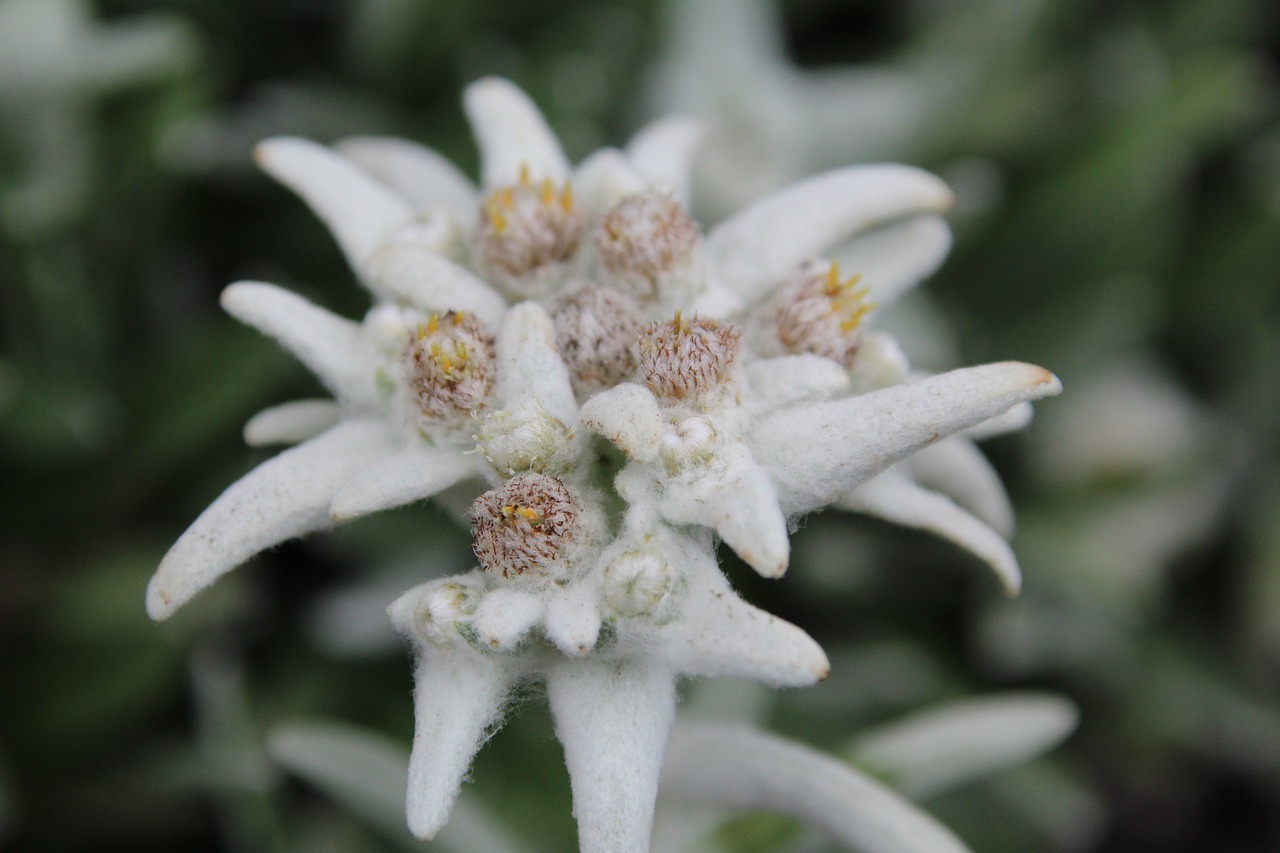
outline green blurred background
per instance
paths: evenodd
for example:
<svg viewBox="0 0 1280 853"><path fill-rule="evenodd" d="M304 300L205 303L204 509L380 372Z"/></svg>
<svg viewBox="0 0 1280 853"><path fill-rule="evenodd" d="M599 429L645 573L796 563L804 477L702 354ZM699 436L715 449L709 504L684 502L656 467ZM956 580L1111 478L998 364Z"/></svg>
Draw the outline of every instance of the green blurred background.
<svg viewBox="0 0 1280 853"><path fill-rule="evenodd" d="M1012 687L1054 690L1079 704L1082 724L1068 743L1033 764L921 801L977 850L1280 850L1280 170L1280 10L1269 0L785 1L755 66L762 76L697 99L679 87L681 51L705 51L689 17L660 2L369 0L0 1L0 849L25 850L398 850L416 846L403 831L290 774L268 746L280 726L305 717L340 720L409 743L411 670L380 609L415 581L469 567L467 534L436 509L412 506L271 551L217 585L167 624L150 624L142 609L144 585L167 548L213 497L270 452L245 448L239 427L261 407L321 391L287 354L218 311L219 289L241 277L275 281L350 317L368 306L323 226L292 196L252 168L251 145L263 136L395 133L429 144L474 172L475 156L458 101L462 86L484 73L510 76L541 104L572 158L624 138L666 105L726 116L742 103L762 105L766 124L747 131L782 139L790 177L847 162L888 158L932 168L957 187L956 248L944 268L892 318L908 352L924 368L1018 357L1057 371L1067 393L1042 406L1030 431L987 445L1018 506L1025 595L1007 603L971 558L933 540L846 516L819 515L795 535L793 568L783 582L764 582L724 555L730 577L750 599L809 630L832 654L833 678L821 687L760 699L757 720L837 754L859 730L936 701ZM477 760L473 792L506 831L542 852L574 848L567 779L544 704L534 696ZM893 77L913 110L873 109L823 136L852 68ZM707 843L720 850L820 850L785 820L751 815L726 822ZM770 96L811 105L768 124Z"/></svg>

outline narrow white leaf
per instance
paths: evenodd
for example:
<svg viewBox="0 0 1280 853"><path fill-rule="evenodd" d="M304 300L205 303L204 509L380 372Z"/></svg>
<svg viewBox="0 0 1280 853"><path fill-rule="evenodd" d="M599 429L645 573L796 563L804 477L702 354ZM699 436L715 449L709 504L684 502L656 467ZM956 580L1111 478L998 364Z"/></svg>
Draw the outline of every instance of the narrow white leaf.
<svg viewBox="0 0 1280 853"><path fill-rule="evenodd" d="M152 619L163 620L211 583L258 552L293 537L332 526L328 506L335 491L354 474L388 451L384 424L371 421L348 421L259 465L220 495L196 520L168 551L147 589L147 610Z"/></svg>
<svg viewBox="0 0 1280 853"><path fill-rule="evenodd" d="M254 447L277 444L296 444L311 438L336 424L341 418L341 408L335 401L326 399L293 401L264 409L253 416L243 427L243 436L246 444Z"/></svg>
<svg viewBox="0 0 1280 853"><path fill-rule="evenodd" d="M813 827L834 836L853 850L881 853L964 853L969 849L942 825L886 787L838 761L802 745L744 727L682 723L673 729L662 774L664 796L683 797L739 810L766 810L792 816Z"/></svg>
<svg viewBox="0 0 1280 853"><path fill-rule="evenodd" d="M850 745L847 752L859 762L888 774L896 787L913 797L929 797L1030 760L1060 744L1076 729L1079 712L1069 700L1052 694L1011 693L994 696L959 700L928 709L859 736Z"/></svg>
<svg viewBox="0 0 1280 853"><path fill-rule="evenodd" d="M260 143L254 151L258 163L266 172L299 195L326 224L339 244L353 270L359 271L365 258L413 218L413 210L407 203L331 149L309 140L291 137L276 137Z"/></svg>
<svg viewBox="0 0 1280 853"><path fill-rule="evenodd" d="M387 453L352 477L335 492L330 505L330 513L335 521L342 522L376 512L401 506L430 497L460 481L473 472L474 464L471 458L455 447L436 447L414 440L409 446Z"/></svg>
<svg viewBox="0 0 1280 853"><path fill-rule="evenodd" d="M570 168L558 141L535 104L524 92L508 80L495 77L486 77L468 86L464 94L464 107L480 151L482 186L485 190L516 183L524 166L535 181L547 178L561 183L569 177Z"/></svg>
<svg viewBox="0 0 1280 853"><path fill-rule="evenodd" d="M753 204L714 228L707 237L708 258L717 276L735 289L748 303L761 299L800 265L864 231L905 216L946 210L953 200L950 191L940 179L922 170L893 163L851 167L825 173L795 184Z"/></svg>
<svg viewBox="0 0 1280 853"><path fill-rule="evenodd" d="M421 310L442 312L452 310L474 313L492 332L496 331L507 308L507 302L497 291L467 270L425 247L409 243L391 242L378 249L366 259L364 271L368 287L380 297L406 303Z"/></svg>
<svg viewBox="0 0 1280 853"><path fill-rule="evenodd" d="M571 782L581 853L647 853L662 760L675 705L675 675L652 660L641 658L619 662L590 658L582 660L559 659L548 670L546 684L557 736L563 745Z"/></svg>
<svg viewBox="0 0 1280 853"><path fill-rule="evenodd" d="M221 302L224 309L241 321L274 338L296 356L340 401L368 410L382 408L376 380L381 360L359 324L334 314L287 290L267 283L243 281L228 286L222 293Z"/></svg>
<svg viewBox="0 0 1280 853"><path fill-rule="evenodd" d="M473 183L451 161L432 149L406 139L382 136L358 136L342 139L333 145L339 154L388 187L418 211L441 205L471 216L476 203L477 191Z"/></svg>

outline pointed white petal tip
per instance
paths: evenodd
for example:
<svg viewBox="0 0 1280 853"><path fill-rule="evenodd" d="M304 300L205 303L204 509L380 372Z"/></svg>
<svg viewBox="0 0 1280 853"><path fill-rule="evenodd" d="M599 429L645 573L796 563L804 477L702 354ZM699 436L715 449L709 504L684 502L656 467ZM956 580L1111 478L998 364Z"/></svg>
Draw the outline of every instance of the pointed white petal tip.
<svg viewBox="0 0 1280 853"><path fill-rule="evenodd" d="M146 594L146 610L150 619L157 622L167 620L181 605L182 601L176 601L165 585L159 573L148 583Z"/></svg>

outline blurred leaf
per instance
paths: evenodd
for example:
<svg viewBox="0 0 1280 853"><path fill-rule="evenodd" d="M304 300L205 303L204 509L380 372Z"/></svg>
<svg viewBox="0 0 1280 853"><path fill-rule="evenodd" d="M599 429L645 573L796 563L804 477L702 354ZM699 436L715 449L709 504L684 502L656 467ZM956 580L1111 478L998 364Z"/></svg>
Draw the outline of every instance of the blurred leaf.
<svg viewBox="0 0 1280 853"><path fill-rule="evenodd" d="M914 798L926 798L1023 763L1057 746L1076 728L1078 709L1063 697L1048 694L1014 693L954 701L913 714L906 718L856 736L845 752L857 763L883 774L898 788Z"/></svg>

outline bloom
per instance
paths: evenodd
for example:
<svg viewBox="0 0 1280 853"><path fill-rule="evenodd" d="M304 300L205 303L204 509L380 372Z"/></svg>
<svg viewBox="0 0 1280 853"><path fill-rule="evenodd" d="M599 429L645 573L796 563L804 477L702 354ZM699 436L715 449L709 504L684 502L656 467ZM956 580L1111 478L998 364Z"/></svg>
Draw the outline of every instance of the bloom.
<svg viewBox="0 0 1280 853"><path fill-rule="evenodd" d="M488 78L470 86L464 101L482 154L481 186L475 187L436 153L398 140L357 138L331 149L297 139L269 140L258 149L261 165L300 194L329 226L376 303L361 323L345 320L271 285L240 282L223 295L227 310L280 340L325 381L336 401L287 404L257 416L246 430L251 441L302 440L228 489L173 546L148 589L148 612L159 619L259 549L343 519L432 496L447 486L471 481L477 496L470 513L478 569L413 587L388 609L416 651L415 733L407 807L412 831L429 838L444 824L472 757L522 681L544 680L569 768L583 851L645 850L678 678L738 674L780 687L813 684L827 673L826 655L802 630L740 600L719 569L713 548L717 535L763 576L778 577L788 568L788 520L835 502L900 516L912 523L920 473L900 467L950 436L1018 421L1027 402L1058 392L1057 378L1037 366L1008 362L924 377L910 376L891 338L864 328L869 298L886 299L933 270L949 243L940 213L951 195L937 178L911 167L882 165L835 170L763 199L702 236L687 212L691 126L674 119L643 130L624 151L605 149L571 169L537 109L512 83ZM793 323L772 295L841 244L841 265L876 283L856 299L838 276ZM867 494L879 474L911 485L877 501Z"/></svg>

